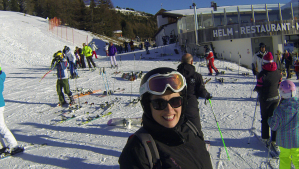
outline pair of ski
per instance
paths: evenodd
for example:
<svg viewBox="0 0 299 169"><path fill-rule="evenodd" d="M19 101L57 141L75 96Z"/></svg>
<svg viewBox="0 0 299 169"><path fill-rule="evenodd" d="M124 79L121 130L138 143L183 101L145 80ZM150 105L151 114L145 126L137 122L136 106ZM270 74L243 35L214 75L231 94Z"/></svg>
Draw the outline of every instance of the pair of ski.
<svg viewBox="0 0 299 169"><path fill-rule="evenodd" d="M132 105L134 107L139 103L140 99L139 97L136 99L134 99L131 101L126 105L127 107Z"/></svg>
<svg viewBox="0 0 299 169"><path fill-rule="evenodd" d="M121 73L121 71L116 71L112 73L112 75L116 75Z"/></svg>
<svg viewBox="0 0 299 169"><path fill-rule="evenodd" d="M227 82L232 83L238 82L236 81L239 79L233 78L215 78L216 80L217 81L221 83Z"/></svg>
<svg viewBox="0 0 299 169"><path fill-rule="evenodd" d="M27 151L37 149L43 147L44 147L49 144L45 143L41 144L36 144L32 143L31 144L24 146L24 151L21 151L13 154L9 153L4 153L0 154L0 160L3 159L14 156L18 155L24 152L25 151Z"/></svg>

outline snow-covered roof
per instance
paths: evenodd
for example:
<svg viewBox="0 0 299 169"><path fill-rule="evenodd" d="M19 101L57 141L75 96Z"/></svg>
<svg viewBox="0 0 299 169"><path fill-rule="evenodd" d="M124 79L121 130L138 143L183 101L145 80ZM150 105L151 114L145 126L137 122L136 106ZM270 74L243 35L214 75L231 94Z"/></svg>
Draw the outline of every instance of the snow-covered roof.
<svg viewBox="0 0 299 169"><path fill-rule="evenodd" d="M217 7L217 11L213 11L213 8L212 7L206 8L197 8L197 14L201 14L199 13L206 14L211 14L211 10L214 13L223 13L225 8L227 13L230 12L237 12L237 8L239 7L240 12L244 12L251 11L252 6L254 11L266 11L265 6L265 4L256 4L254 5L243 5L227 6L223 6ZM180 10L175 10L164 12L164 14L169 15L175 16L173 15L182 16L194 15L194 9L184 9ZM267 4L267 7L268 11L274 10L278 10L278 4ZM286 4L280 4L281 7L285 5Z"/></svg>

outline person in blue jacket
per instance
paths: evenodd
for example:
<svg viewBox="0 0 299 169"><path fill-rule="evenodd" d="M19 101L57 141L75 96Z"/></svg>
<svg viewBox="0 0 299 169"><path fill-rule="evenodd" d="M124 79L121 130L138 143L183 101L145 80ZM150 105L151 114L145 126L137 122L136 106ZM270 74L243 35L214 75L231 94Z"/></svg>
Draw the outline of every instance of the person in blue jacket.
<svg viewBox="0 0 299 169"><path fill-rule="evenodd" d="M55 66L57 70L57 82L56 87L57 93L59 97L59 101L58 106L64 106L68 103L65 100L64 94L62 91L63 88L64 90L64 92L68 95L70 100L70 104L74 104L74 100L72 96L72 92L70 90L67 68L68 64L66 59L61 51L59 51L54 54L51 66L52 70Z"/></svg>
<svg viewBox="0 0 299 169"><path fill-rule="evenodd" d="M17 141L14 136L11 132L7 127L5 122L4 117L5 103L3 95L4 86L4 82L6 78L6 74L2 71L1 64L0 66L0 137L1 135L0 140L2 147L0 150L0 154L5 153L9 153L13 154L24 151L24 148L19 146L18 145ZM7 147L4 141L5 140L8 145Z"/></svg>

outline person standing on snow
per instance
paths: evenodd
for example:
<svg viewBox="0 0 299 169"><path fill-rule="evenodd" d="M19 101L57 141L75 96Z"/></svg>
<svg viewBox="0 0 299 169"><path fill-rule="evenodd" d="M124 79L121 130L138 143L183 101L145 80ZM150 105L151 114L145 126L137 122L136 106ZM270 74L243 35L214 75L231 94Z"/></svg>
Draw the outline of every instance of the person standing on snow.
<svg viewBox="0 0 299 169"><path fill-rule="evenodd" d="M112 42L110 42L110 47L109 45L108 51L110 58L111 64L111 68L114 68L118 67L115 56L117 54L117 50L115 46L114 46ZM113 64L114 62L114 66Z"/></svg>
<svg viewBox="0 0 299 169"><path fill-rule="evenodd" d="M149 50L150 44L148 41L149 40L146 40L144 45L146 50L146 54L150 54Z"/></svg>
<svg viewBox="0 0 299 169"><path fill-rule="evenodd" d="M179 65L177 70L186 78L187 88L187 95L188 105L186 108L186 112L185 114L188 119L198 128L199 132L201 132L201 126L199 112L198 104L199 104L197 99L200 97L207 99L207 100L212 98L211 94L206 90L202 77L203 76L195 71L195 67L193 65L193 57L191 54L187 53L182 56L181 62L183 62Z"/></svg>
<svg viewBox="0 0 299 169"><path fill-rule="evenodd" d="M63 52L68 59L69 61L69 68L71 76L70 77L71 79L76 78L78 78L78 74L76 68L76 59L74 55L72 53L69 47L67 46L65 46L63 50Z"/></svg>
<svg viewBox="0 0 299 169"><path fill-rule="evenodd" d="M289 50L285 50L285 54L284 52L281 62L282 64L285 60L285 67L287 71L287 79L290 79L291 77L291 73L290 69L292 65L293 61L293 57L292 56L288 51Z"/></svg>
<svg viewBox="0 0 299 169"><path fill-rule="evenodd" d="M119 158L120 169L127 169L138 168L142 169L161 168L204 169L212 169L211 159L206 147L203 137L197 130L197 128L187 119L185 117L187 102L186 92L186 81L182 74L171 68L163 67L150 70L142 79L140 85L140 100L143 110L142 121L143 125L134 135L130 136ZM143 144L136 133L140 133L153 139L149 143L145 138L144 140L145 144ZM152 160L149 160L149 155L152 155ZM155 148L157 148L157 153L155 153ZM148 145L148 150L145 145Z"/></svg>
<svg viewBox="0 0 299 169"><path fill-rule="evenodd" d="M57 78L56 88L59 99L58 107L59 106L66 106L67 104L67 102L65 100L64 94L62 91L63 88L66 95L67 94L70 100L70 104L74 104L74 100L72 96L72 92L70 90L67 68L68 64L66 59L61 51L59 51L55 53L53 57L54 57L52 61L51 66L52 70L55 66L57 70Z"/></svg>
<svg viewBox="0 0 299 169"><path fill-rule="evenodd" d="M92 42L91 44L92 54L92 58L95 54L95 58L97 59L97 55L95 51L99 49L98 48L95 44L95 42Z"/></svg>
<svg viewBox="0 0 299 169"><path fill-rule="evenodd" d="M263 42L259 44L259 51L256 53L255 54L253 57L252 64L252 68L253 74L256 76L261 70L262 72L262 63L263 57L269 52L267 51L266 50L266 46Z"/></svg>
<svg viewBox="0 0 299 169"><path fill-rule="evenodd" d="M125 41L124 43L124 47L125 53L128 52L128 42Z"/></svg>
<svg viewBox="0 0 299 169"><path fill-rule="evenodd" d="M206 45L204 46L205 50L205 58L208 62L208 64L209 74L207 75L212 75L213 72L212 69L216 72L216 77L219 73L217 69L214 65L214 55L212 51L208 46L209 45Z"/></svg>
<svg viewBox="0 0 299 169"><path fill-rule="evenodd" d="M80 62L82 67L80 68L86 68L85 57L83 53L83 52L82 48L78 48L77 46L77 53L79 54L80 58Z"/></svg>
<svg viewBox="0 0 299 169"><path fill-rule="evenodd" d="M299 109L299 101L296 96L296 87L293 82L289 80L285 80L280 84L279 91L281 98L281 102L275 110L273 116L269 117L268 122L269 125L273 131L277 131L276 140L277 146L279 146L280 152L279 157L280 161L279 168L282 169L286 169L291 168L291 162L293 162L295 168L299 168L299 113L298 115Z"/></svg>
<svg viewBox="0 0 299 169"><path fill-rule="evenodd" d="M269 145L269 144L278 151L279 151L275 141L276 141L276 131L271 131L271 138L270 140L269 126L267 122L268 118L272 116L274 111L277 106L279 102L279 96L278 89L282 79L282 76L275 63L271 52L268 52L263 58L262 63L263 63L262 67L262 71L257 75L257 82L256 86L254 90L258 92L258 99L260 103L261 119L261 136L264 142Z"/></svg>
<svg viewBox="0 0 299 169"><path fill-rule="evenodd" d="M92 58L92 49L84 43L83 44L83 53L85 56L88 63L89 69L92 70L91 64L91 62L94 68L95 70L96 68L96 66Z"/></svg>
<svg viewBox="0 0 299 169"><path fill-rule="evenodd" d="M106 56L109 56L109 50L108 52L109 46L109 44L107 42L105 48Z"/></svg>
<svg viewBox="0 0 299 169"><path fill-rule="evenodd" d="M6 78L6 74L2 71L1 63L0 66L0 142L2 147L0 150L0 154L4 153L8 153L15 154L19 152L23 152L24 150L24 148L23 147L19 147L17 141L14 136L11 132L7 127L4 119L5 101L3 95L4 86L4 82ZM4 141L5 140L8 145L7 147Z"/></svg>

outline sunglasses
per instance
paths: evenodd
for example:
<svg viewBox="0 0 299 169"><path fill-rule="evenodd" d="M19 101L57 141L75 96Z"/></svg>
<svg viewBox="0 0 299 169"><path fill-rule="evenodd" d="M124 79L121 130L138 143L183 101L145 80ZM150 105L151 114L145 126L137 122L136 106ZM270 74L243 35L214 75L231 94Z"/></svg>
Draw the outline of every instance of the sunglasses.
<svg viewBox="0 0 299 169"><path fill-rule="evenodd" d="M163 110L167 107L168 103L170 104L172 108L177 108L181 106L182 104L182 97L178 96L180 97L174 97L172 98L168 101L161 98L152 100L149 102L151 102L154 109L157 110Z"/></svg>

